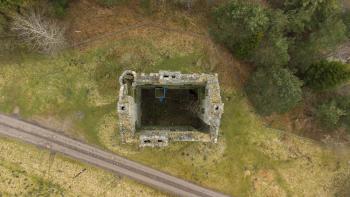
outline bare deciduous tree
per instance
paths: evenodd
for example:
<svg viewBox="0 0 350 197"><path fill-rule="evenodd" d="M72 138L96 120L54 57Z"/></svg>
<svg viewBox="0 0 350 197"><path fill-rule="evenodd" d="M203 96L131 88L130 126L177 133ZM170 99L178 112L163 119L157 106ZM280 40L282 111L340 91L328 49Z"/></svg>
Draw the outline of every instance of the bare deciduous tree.
<svg viewBox="0 0 350 197"><path fill-rule="evenodd" d="M15 13L12 17L13 20L11 28L27 45L33 49L43 53L50 54L55 53L64 47L66 43L64 35L65 29L61 27L55 22L44 17L43 12L38 11L34 10L30 10L21 15Z"/></svg>

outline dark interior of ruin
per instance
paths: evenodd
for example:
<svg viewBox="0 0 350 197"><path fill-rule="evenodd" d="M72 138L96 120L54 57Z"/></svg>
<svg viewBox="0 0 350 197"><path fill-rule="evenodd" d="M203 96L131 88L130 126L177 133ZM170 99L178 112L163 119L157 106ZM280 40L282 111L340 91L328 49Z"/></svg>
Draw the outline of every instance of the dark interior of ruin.
<svg viewBox="0 0 350 197"><path fill-rule="evenodd" d="M141 105L141 128L151 128L173 130L179 131L184 130L188 131L193 130L205 132L209 132L209 126L204 123L197 115L204 112L200 105L202 100L205 95L205 87L183 87L179 88L171 87L147 87L141 89L140 101Z"/></svg>

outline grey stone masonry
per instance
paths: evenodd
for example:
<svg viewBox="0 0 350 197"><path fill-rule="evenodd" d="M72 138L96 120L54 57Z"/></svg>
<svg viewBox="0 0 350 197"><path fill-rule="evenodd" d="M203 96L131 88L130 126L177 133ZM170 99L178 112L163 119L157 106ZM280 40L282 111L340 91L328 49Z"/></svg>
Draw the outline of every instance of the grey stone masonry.
<svg viewBox="0 0 350 197"><path fill-rule="evenodd" d="M219 82L217 74L207 74L203 73L183 74L180 72L164 71L160 71L157 73L151 73L147 74L143 73L138 73L128 70L123 72L119 79L120 87L119 97L117 109L119 118L119 129L122 141L124 143L139 141L140 146L147 146L154 147L167 146L169 141L199 141L216 143L220 127L221 117L225 108L221 98ZM186 87L199 86L205 88L205 93L198 103L200 109L195 112L197 117L206 125L208 126L208 131L196 131L195 129L187 128L180 129L172 128L170 124L168 128L142 128L141 123L141 115L142 113L140 105L140 87L164 87L162 86L179 88Z"/></svg>

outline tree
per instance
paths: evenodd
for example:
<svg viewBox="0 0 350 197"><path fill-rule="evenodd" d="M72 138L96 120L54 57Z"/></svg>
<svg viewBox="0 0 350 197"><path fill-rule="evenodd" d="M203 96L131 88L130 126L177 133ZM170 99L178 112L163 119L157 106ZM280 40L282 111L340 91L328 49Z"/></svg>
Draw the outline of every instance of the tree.
<svg viewBox="0 0 350 197"><path fill-rule="evenodd" d="M334 101L332 101L330 102L324 103L318 106L317 110L316 111L316 116L319 121L321 124L323 126L329 129L333 129L339 126L339 122L342 116L346 115L346 114L344 110L340 109Z"/></svg>
<svg viewBox="0 0 350 197"><path fill-rule="evenodd" d="M306 37L308 38L302 39L296 38L296 41L294 45L290 50L291 60L291 65L299 70L301 73L308 69L309 66L317 61L336 47L339 43L343 42L346 38L346 28L343 22L340 19L336 21L331 20L327 20L320 29L315 30Z"/></svg>
<svg viewBox="0 0 350 197"><path fill-rule="evenodd" d="M268 13L269 19L269 26L261 43L259 47L255 50L253 55L252 60L255 64L265 66L276 66L287 65L290 58L288 53L289 43L288 39L284 36L284 32L287 25L288 21L287 17L279 10L274 11L270 10Z"/></svg>
<svg viewBox="0 0 350 197"><path fill-rule="evenodd" d="M42 13L38 11L31 10L24 13L23 15L15 14L12 16L13 22L11 27L12 31L16 32L19 38L20 38L30 47L34 50L44 53L48 54L52 54L63 48L65 45L65 40L64 33L65 29L61 27L56 23L45 18Z"/></svg>
<svg viewBox="0 0 350 197"><path fill-rule="evenodd" d="M283 113L288 111L295 106L301 101L302 97L302 89L301 91L302 82L296 77L287 69L275 66L270 67L262 67L258 68L256 72L252 75L248 82L246 89L247 94L250 100L260 114L265 115L269 115L274 112Z"/></svg>
<svg viewBox="0 0 350 197"><path fill-rule="evenodd" d="M287 34L289 38L294 41L294 45L290 47L289 53L291 57L290 65L302 72L306 70L309 65L320 59L325 54L334 48L346 38L346 28L341 18L341 6L338 0L283 0L283 4L282 8L287 15L289 19Z"/></svg>
<svg viewBox="0 0 350 197"><path fill-rule="evenodd" d="M341 11L341 6L338 0L281 0L284 2L282 8L287 14L290 20L290 24L289 26L290 32L296 33L300 35L297 36L301 36L308 32L312 32L312 30L319 29L323 26L326 20L331 20L338 19Z"/></svg>
<svg viewBox="0 0 350 197"><path fill-rule="evenodd" d="M333 88L349 80L350 78L350 72L347 67L348 66L339 62L331 61L320 61L320 62L312 64L306 71L303 75L303 79L306 85L314 89L319 90L325 90Z"/></svg>
<svg viewBox="0 0 350 197"><path fill-rule="evenodd" d="M215 10L213 14L213 23L211 27L211 33L218 41L222 43L232 51L236 55L242 58L246 58L250 57L253 50L258 47L263 36L267 28L268 18L264 8L258 4L249 3L241 1L230 1L227 3L223 4L217 8Z"/></svg>

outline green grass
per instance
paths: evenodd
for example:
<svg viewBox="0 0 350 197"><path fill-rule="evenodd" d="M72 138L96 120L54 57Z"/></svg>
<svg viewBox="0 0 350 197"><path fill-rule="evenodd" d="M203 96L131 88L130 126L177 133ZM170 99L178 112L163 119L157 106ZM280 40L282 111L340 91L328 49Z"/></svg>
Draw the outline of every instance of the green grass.
<svg viewBox="0 0 350 197"><path fill-rule="evenodd" d="M136 145L120 145L117 127L117 118L115 110L119 87L118 78L123 70L131 69L140 72L157 72L161 70L168 70L181 71L186 73L197 72L211 72L210 61L215 56L205 50L207 46L199 41L193 41L184 47L176 42L165 43L160 41L173 39L171 35L163 37L148 35L147 39L135 37L112 42L101 47L88 50L83 53L72 51L68 51L54 58L49 58L37 55L30 55L22 54L18 59L9 57L1 62L0 71L0 111L8 113L12 112L16 106L20 108L20 113L23 117L48 116L60 119L69 117L74 124L72 129L79 132L88 142L96 144L130 158L206 186L214 188L236 196L252 196L267 195L272 192L279 197L285 194L301 196L305 195L303 188L310 187L309 194L316 194L326 182L332 180L332 170L324 165L333 165L340 160L341 166L340 171L344 169L346 165L345 158L339 158L323 159L333 154L315 144L311 144L302 140L291 138L284 141L278 132L265 127L249 106L245 96L238 90L233 87L226 87L222 94L225 105L220 136L218 144L204 143L172 143L169 147L156 149L145 148L141 149ZM274 187L265 187L263 183L264 178L268 179ZM308 164L306 157L311 157L314 163ZM299 173L290 173L297 169ZM296 184L294 179L301 179ZM309 170L310 164L314 171Z"/></svg>
<svg viewBox="0 0 350 197"><path fill-rule="evenodd" d="M61 196L66 191L58 185L51 182L47 180L40 176L30 174L18 164L11 163L6 161L0 161L0 167L3 174L0 175L0 179L4 187L18 187L16 184L20 184L22 185L17 192L17 195L24 196ZM0 193L1 195L1 190Z"/></svg>
<svg viewBox="0 0 350 197"><path fill-rule="evenodd" d="M101 118L115 109L119 86L118 82L118 78L122 71L127 69L131 69L141 72L145 72L158 71L159 69L178 70L190 72L192 70L200 71L200 67L195 64L200 57L196 52L184 55L180 54L162 55L152 43L142 40L129 39L116 42L102 48L95 49L83 54L77 53L73 51L68 51L54 58L31 54L22 54L18 59L9 57L1 62L0 73L0 94L4 96L0 101L0 111L10 113L17 107L19 108L22 116L28 118L38 115L43 116L52 116L63 118L68 116L73 118L76 124L76 128L84 135L89 142L99 144L96 132L96 125ZM120 50L124 50L123 54L116 53Z"/></svg>
<svg viewBox="0 0 350 197"><path fill-rule="evenodd" d="M88 164L77 161L59 154L54 154L49 151L41 149L29 144L25 144L11 139L4 138L0 138L0 196L25 196L23 197L41 196L102 196L106 197L127 194L131 196L165 196L158 192L153 190L126 178L119 178L109 172L93 167ZM79 177L74 177L85 168L86 169Z"/></svg>

